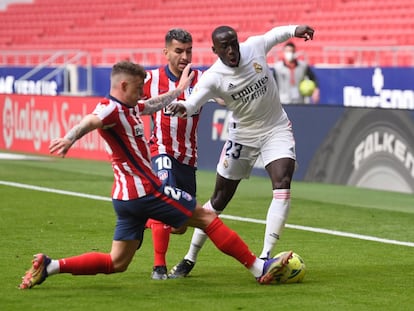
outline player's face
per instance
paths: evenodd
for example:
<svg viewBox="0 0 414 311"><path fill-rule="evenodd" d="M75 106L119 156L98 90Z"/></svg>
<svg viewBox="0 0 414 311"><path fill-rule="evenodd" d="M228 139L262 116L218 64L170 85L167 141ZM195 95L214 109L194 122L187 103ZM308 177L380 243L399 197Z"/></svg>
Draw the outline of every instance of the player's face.
<svg viewBox="0 0 414 311"><path fill-rule="evenodd" d="M240 57L240 53L239 44L238 40L237 35L234 31L229 31L227 32L223 32L216 35L213 39L213 52L218 55L218 56L224 64L230 67L236 67L239 65Z"/></svg>
<svg viewBox="0 0 414 311"><path fill-rule="evenodd" d="M187 43L183 43L173 39L171 43L164 49L164 53L167 59L169 68L176 77L180 77L182 72L188 63L190 63L192 59L192 42Z"/></svg>
<svg viewBox="0 0 414 311"><path fill-rule="evenodd" d="M285 46L284 51L284 57L287 62L292 62L295 58L295 49L291 46Z"/></svg>
<svg viewBox="0 0 414 311"><path fill-rule="evenodd" d="M135 106L142 97L143 93L144 79L140 77L135 77L129 76L122 82L123 92L123 103L124 103L130 106Z"/></svg>

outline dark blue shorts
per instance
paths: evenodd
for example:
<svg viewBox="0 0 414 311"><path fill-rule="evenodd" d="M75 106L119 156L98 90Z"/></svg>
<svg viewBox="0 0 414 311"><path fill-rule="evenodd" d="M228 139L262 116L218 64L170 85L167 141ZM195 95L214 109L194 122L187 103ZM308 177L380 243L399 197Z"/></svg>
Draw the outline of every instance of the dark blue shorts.
<svg viewBox="0 0 414 311"><path fill-rule="evenodd" d="M158 190L151 194L137 199L125 201L113 199L113 206L117 216L117 222L113 239L118 241L127 240L142 240L146 222L150 218L158 220L173 227L179 227L185 224L187 219L191 217L196 205L196 201L194 197L182 190L175 187L163 184Z"/></svg>
<svg viewBox="0 0 414 311"><path fill-rule="evenodd" d="M196 168L185 164L180 163L179 161L170 155L163 154L152 157L151 161L153 169L157 174L161 181L166 184L172 185L181 189L194 196L196 195Z"/></svg>

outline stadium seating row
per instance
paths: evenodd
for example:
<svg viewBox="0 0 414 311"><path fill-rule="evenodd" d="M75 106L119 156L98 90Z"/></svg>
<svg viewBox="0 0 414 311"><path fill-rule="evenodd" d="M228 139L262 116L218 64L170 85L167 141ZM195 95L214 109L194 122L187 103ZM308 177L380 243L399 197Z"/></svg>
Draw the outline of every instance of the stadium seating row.
<svg viewBox="0 0 414 311"><path fill-rule="evenodd" d="M397 0L392 2L385 0L319 0L274 2L274 0L265 0L253 3L249 0L215 0L194 2L193 0L124 0L120 2L111 0L67 0L63 1L47 0L35 0L30 4L11 4L0 15L0 50L73 49L81 49L91 53L95 64L102 62L102 50L110 48L126 49L149 48L162 48L165 32L172 27L184 27L193 33L195 45L204 48L210 47L210 33L217 25L226 24L238 29L241 41L251 35L262 33L276 25L305 23L313 26L316 30L314 43L297 42L299 48L304 50L308 61L314 64L326 61L326 47L339 46L376 46L401 47L414 45L414 37L407 34L407 30L414 27L412 0ZM397 65L413 65L414 57L405 57L403 63ZM351 54L347 59L348 64L353 62ZM159 57L147 57L154 60ZM391 65L387 59L385 65Z"/></svg>

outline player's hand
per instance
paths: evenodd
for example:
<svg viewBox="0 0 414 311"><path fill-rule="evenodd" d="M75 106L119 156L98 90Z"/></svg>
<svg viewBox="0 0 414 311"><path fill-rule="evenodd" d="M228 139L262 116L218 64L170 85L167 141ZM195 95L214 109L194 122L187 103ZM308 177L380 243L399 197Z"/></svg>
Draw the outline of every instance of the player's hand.
<svg viewBox="0 0 414 311"><path fill-rule="evenodd" d="M300 25L296 27L295 32L295 37L302 38L306 39L304 41L313 40L314 30L314 29L306 25Z"/></svg>
<svg viewBox="0 0 414 311"><path fill-rule="evenodd" d="M56 153L62 157L63 159L73 143L69 140L64 138L56 138L51 141L49 146L49 150L51 154Z"/></svg>
<svg viewBox="0 0 414 311"><path fill-rule="evenodd" d="M212 99L217 103L222 106L226 106L226 105L223 99L221 98L216 97Z"/></svg>
<svg viewBox="0 0 414 311"><path fill-rule="evenodd" d="M174 116L185 118L187 117L186 109L185 105L181 102L173 102L167 106L167 110Z"/></svg>
<svg viewBox="0 0 414 311"><path fill-rule="evenodd" d="M193 80L195 73L196 72L192 71L190 73L191 67L191 63L189 63L184 69L181 75L181 77L178 86L176 87L180 89L183 91L190 86L192 80Z"/></svg>

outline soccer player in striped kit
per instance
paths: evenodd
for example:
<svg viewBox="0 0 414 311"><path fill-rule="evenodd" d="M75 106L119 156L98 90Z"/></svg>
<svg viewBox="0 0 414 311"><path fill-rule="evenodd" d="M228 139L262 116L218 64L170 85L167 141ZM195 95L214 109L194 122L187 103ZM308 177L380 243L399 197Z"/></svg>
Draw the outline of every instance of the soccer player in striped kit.
<svg viewBox="0 0 414 311"><path fill-rule="evenodd" d="M174 116L165 108L154 113L152 117L154 127L150 140L151 160L153 169L164 183L178 187L195 197L196 193L197 140L197 131L199 116L198 110L186 119ZM180 28L175 28L168 31L165 37L165 46L163 51L168 63L162 67L149 71L144 88L144 98L151 98L175 89L177 86L183 70L192 59L192 35L187 31ZM157 220L151 219L147 223L147 227L151 228L154 251L154 263L151 278L157 280L167 280L166 254L170 238L170 232L181 233ZM201 70L194 70L194 77L189 87L177 98L176 102L183 102L191 93L201 74Z"/></svg>
<svg viewBox="0 0 414 311"><path fill-rule="evenodd" d="M112 201L117 218L111 251L107 253L97 252L89 252L76 256L59 259L53 259L42 253L35 254L31 267L26 272L19 287L21 289L28 289L41 284L50 276L61 273L69 273L73 275L95 275L99 273L109 274L126 271L142 241L146 222L150 217L176 228L191 226L202 229L219 250L237 260L248 269L260 284L270 284L277 274L283 272L292 256L292 251L276 259L263 260L255 256L240 237L223 223L215 213L204 208L196 202L195 198L181 189L162 183L151 167L150 151L144 135L143 123L140 117L138 102L142 95L146 72L142 66L123 60L112 67L110 95L97 105L93 113L87 115L62 138L53 139L49 146L49 151L64 157L75 142L86 134L97 129L110 148L110 154L114 177L112 192ZM145 101L144 113L154 112L170 103L186 89L195 73L189 74L190 63L184 70L177 89L152 99Z"/></svg>
<svg viewBox="0 0 414 311"><path fill-rule="evenodd" d="M260 156L270 177L272 189L272 198L267 212L265 234L260 258L269 258L284 227L290 207L290 189L296 161L295 144L291 123L281 104L277 85L266 60L267 54L275 45L294 37L312 41L314 30L307 25L274 27L264 34L248 38L245 42L239 43L237 32L229 26L218 26L212 33L213 51L219 58L209 69L204 72L193 92L184 105L179 103L171 110L182 115L189 115L198 110L212 97L224 99L224 104L232 113L232 119L227 140L224 145L217 167L216 182L214 191L209 201L204 204L205 209L221 213L233 196L241 180L248 178L256 160ZM186 277L194 266L197 256L207 237L203 231L195 229L189 249L183 260L173 267L169 274L170 278Z"/></svg>

